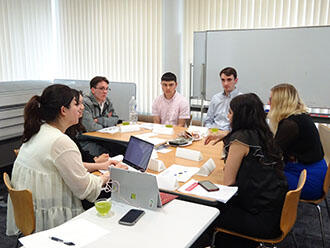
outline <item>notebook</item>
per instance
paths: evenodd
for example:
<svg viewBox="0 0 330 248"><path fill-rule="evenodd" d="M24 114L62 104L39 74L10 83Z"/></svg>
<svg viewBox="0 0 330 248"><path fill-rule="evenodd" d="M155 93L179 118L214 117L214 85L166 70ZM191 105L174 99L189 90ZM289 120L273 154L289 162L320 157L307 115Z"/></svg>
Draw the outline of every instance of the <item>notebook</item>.
<svg viewBox="0 0 330 248"><path fill-rule="evenodd" d="M131 171L139 171L143 172L147 169L148 165L154 146L152 143L143 140L134 136L131 136L123 159L123 163L127 165Z"/></svg>
<svg viewBox="0 0 330 248"><path fill-rule="evenodd" d="M139 208L154 209L162 206L156 177L154 175L121 169L120 168L110 167L109 169L110 173L110 177L113 189L111 194L111 198L116 201L131 205Z"/></svg>

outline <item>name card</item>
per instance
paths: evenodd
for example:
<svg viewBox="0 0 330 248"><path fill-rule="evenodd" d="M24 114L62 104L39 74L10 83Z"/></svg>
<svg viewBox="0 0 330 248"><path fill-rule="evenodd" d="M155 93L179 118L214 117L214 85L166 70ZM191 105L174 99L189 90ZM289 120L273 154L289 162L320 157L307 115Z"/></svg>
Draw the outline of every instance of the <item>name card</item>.
<svg viewBox="0 0 330 248"><path fill-rule="evenodd" d="M163 161L153 158L151 158L148 165L148 169L155 171L160 172L166 168L163 162Z"/></svg>
<svg viewBox="0 0 330 248"><path fill-rule="evenodd" d="M206 161L197 173L197 175L204 176L209 176L209 174L213 172L213 171L216 167L215 163L211 157L208 161Z"/></svg>
<svg viewBox="0 0 330 248"><path fill-rule="evenodd" d="M138 125L121 125L120 128L120 132L131 132L138 131L140 130L140 126Z"/></svg>
<svg viewBox="0 0 330 248"><path fill-rule="evenodd" d="M184 148L179 148L179 146L176 150L176 157L178 157L195 161L201 161L203 159L202 155L200 151L193 150Z"/></svg>

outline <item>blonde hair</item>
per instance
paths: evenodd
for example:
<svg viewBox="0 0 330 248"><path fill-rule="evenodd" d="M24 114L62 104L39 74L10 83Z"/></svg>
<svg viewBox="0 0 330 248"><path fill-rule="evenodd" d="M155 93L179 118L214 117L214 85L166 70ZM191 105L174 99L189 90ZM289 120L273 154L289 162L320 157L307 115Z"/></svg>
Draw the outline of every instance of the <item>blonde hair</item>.
<svg viewBox="0 0 330 248"><path fill-rule="evenodd" d="M307 113L307 108L299 96L298 92L294 86L290 84L281 84L274 86L271 90L272 94L270 103L271 107L268 116L270 123L270 127L273 133L276 134L279 122L284 119L292 115L298 114Z"/></svg>

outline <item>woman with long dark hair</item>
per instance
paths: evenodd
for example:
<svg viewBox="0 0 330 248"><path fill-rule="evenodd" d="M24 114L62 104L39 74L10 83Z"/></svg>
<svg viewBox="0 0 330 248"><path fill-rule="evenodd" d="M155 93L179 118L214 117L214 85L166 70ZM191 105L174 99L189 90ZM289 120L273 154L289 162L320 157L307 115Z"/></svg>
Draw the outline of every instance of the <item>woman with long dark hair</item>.
<svg viewBox="0 0 330 248"><path fill-rule="evenodd" d="M97 176L88 173L82 162L80 153L76 145L68 136L64 134L67 128L78 123L79 115L79 107L78 100L74 97L72 89L64 85L54 84L46 88L43 92L41 96L36 95L32 97L25 107L24 112L24 121L23 144L13 166L12 179L13 188L18 189L28 189L32 192L36 222L36 232L48 229L57 226L78 215L84 211L81 202L82 199L86 199L92 202L97 198L101 191L101 187L109 180L109 173ZM8 196L7 221L7 235L13 235L18 233L14 218L12 204Z"/></svg>
<svg viewBox="0 0 330 248"><path fill-rule="evenodd" d="M231 130L229 134L224 137L225 160L224 177L224 185L233 185L238 186L238 192L223 208L217 222L217 226L246 235L263 238L270 238L277 237L280 233L280 222L281 212L288 186L282 170L283 168L282 156L279 148L274 142L273 135L267 124L263 104L257 95L251 93L237 96L230 102L230 110L228 115L231 125ZM256 243L246 240L238 239L221 233L217 235L216 242L217 247L257 247Z"/></svg>
<svg viewBox="0 0 330 248"><path fill-rule="evenodd" d="M79 105L79 119L78 123L68 128L65 133L75 142L82 155L82 160L85 167L90 173L97 170L107 170L110 165L121 168L127 169L127 166L123 164L116 160L111 159L108 154L104 153L96 157L91 155L88 151L84 151L80 144L79 145L78 136L85 132L86 130L82 123L82 118L84 110L83 100L83 96L82 92L74 89L72 89L75 99L79 99L78 103Z"/></svg>

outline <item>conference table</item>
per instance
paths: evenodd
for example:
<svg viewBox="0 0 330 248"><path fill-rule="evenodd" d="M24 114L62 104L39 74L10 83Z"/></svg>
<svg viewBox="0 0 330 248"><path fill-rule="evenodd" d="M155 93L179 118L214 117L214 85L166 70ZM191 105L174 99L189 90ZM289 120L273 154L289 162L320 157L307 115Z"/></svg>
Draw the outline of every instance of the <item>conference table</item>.
<svg viewBox="0 0 330 248"><path fill-rule="evenodd" d="M158 159L164 162L165 167L167 168L173 164L194 167L200 167L207 161L212 158L216 166L213 172L207 177L195 175L191 178L198 181L203 180L208 180L216 184L222 184L223 180L223 174L224 162L222 158L222 154L223 142L220 142L213 146L213 140L209 145L204 145L205 137L200 140L192 142L192 144L183 148L185 148L200 151L203 157L201 161L195 161L176 157L176 147L169 146L168 149L172 150L165 154L158 152ZM138 131L128 132L105 133L101 132L90 132L84 133L84 136L92 140L105 142L110 141L118 142L123 144L127 143L132 135L137 135L145 133L151 132L152 130L142 128ZM212 205L216 205L217 201L213 199L209 198L202 197L198 197L194 195L182 193L178 191L171 192L169 193L174 193L182 196L184 200L186 195L188 200L196 200L197 203L200 199L204 204ZM155 137L168 140L172 140L176 138L179 134L183 132L188 129L183 127L174 126L172 135L159 134ZM153 171L148 168L147 173L157 174L160 172ZM179 183L180 187L185 183Z"/></svg>
<svg viewBox="0 0 330 248"><path fill-rule="evenodd" d="M190 247L218 216L220 212L217 208L175 199L162 207L155 210L144 209L145 213L134 226L125 226L118 223L119 219L133 207L126 204L113 201L110 215L105 217L98 216L95 206L65 223L52 229L23 237L20 240L26 248L57 247L70 247L61 243L52 241L49 237L56 237L66 241L74 242L75 247L95 248L93 247L155 247L159 248L174 247Z"/></svg>

